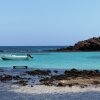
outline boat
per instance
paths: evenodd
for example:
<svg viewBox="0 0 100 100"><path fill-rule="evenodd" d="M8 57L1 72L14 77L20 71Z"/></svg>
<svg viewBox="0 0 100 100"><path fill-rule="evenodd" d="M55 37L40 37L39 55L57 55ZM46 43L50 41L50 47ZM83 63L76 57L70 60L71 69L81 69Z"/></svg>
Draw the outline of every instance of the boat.
<svg viewBox="0 0 100 100"><path fill-rule="evenodd" d="M5 55L1 57L3 60L26 60L34 58L29 54L25 55Z"/></svg>

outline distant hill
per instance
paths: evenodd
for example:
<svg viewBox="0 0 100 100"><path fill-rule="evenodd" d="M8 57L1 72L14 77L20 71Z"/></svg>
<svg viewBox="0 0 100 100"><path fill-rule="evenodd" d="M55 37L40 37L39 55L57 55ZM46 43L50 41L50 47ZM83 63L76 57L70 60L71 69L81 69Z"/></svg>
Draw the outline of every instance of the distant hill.
<svg viewBox="0 0 100 100"><path fill-rule="evenodd" d="M61 48L53 51L60 52L74 51L100 51L100 37L96 38L97 37L94 37L87 40L81 41L80 41L73 46L69 46L65 48Z"/></svg>

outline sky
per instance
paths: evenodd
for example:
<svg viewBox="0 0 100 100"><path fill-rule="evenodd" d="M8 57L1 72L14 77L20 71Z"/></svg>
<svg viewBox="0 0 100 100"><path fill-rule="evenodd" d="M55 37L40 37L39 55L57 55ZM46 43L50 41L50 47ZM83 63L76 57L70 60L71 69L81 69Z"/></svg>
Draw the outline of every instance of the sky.
<svg viewBox="0 0 100 100"><path fill-rule="evenodd" d="M0 0L0 46L59 46L72 45L77 42L81 40L87 39L91 37L96 37L100 36L100 0Z"/></svg>

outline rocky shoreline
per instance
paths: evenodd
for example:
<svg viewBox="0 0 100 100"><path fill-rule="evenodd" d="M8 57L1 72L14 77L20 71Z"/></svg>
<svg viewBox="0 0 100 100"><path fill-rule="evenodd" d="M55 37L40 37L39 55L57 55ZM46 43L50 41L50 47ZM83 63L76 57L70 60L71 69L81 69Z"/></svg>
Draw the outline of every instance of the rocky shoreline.
<svg viewBox="0 0 100 100"><path fill-rule="evenodd" d="M74 46L69 46L65 48L59 48L55 50L46 50L44 51L53 52L74 52L83 51L81 52L90 51L88 52L95 51L100 51L100 37L95 37L82 41L77 42Z"/></svg>
<svg viewBox="0 0 100 100"><path fill-rule="evenodd" d="M86 87L91 86L91 85L100 87L100 71L98 70L79 70L75 69L67 70L63 70L63 72L61 73L59 73L59 70L52 70L54 71L48 70L41 70L37 69L39 70L34 70L22 72L16 73L17 72L10 73L12 72L0 72L0 82L2 83L6 83L15 84L21 86L26 86L28 85L32 87L36 85L41 85L52 86L61 87L70 86L68 87L76 86L80 86L82 88Z"/></svg>

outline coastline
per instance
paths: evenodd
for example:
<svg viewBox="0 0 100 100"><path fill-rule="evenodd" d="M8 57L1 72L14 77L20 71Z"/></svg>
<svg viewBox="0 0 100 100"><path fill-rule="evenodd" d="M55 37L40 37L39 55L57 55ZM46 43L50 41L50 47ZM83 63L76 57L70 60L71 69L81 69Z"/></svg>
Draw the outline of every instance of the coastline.
<svg viewBox="0 0 100 100"><path fill-rule="evenodd" d="M14 86L9 86L9 84L4 83L6 84L1 85L3 84L0 84L0 98L3 100L9 100L10 97L13 100L84 100L85 97L85 100L99 100L100 98L100 87L93 87L91 86L86 88L82 88L74 86L72 88L70 87L59 87L49 86L45 86L37 85L33 87L27 86L20 86L12 85Z"/></svg>
<svg viewBox="0 0 100 100"><path fill-rule="evenodd" d="M46 70L32 69L29 71L20 71L16 70L14 71L10 70L0 71L0 96L2 99L3 100L9 100L9 99L11 95L15 95L15 97L13 97L13 100L19 100L27 98L26 100L33 100L34 97L34 100L53 100L51 99L60 100L66 100L66 98L68 98L67 100L79 100L79 99L83 100L86 94L87 100L93 100L100 97L98 94L100 94L100 81L99 83L100 74L99 70L78 70L74 69L68 70L63 70L62 74L61 71L62 70ZM91 93L94 97L90 99ZM69 75L64 75L67 73L69 73ZM95 84L91 83L92 82L95 82ZM90 95L87 95L87 93L90 94ZM75 96L78 98L78 99L75 98ZM67 84L64 83L67 82ZM5 94L6 96L6 97L4 96ZM72 97L73 94L73 99ZM83 73L84 71L84 75ZM90 83L90 79L91 81ZM81 98L80 96L81 94ZM68 97L69 95L69 99ZM41 80L43 81L40 81ZM86 80L88 81L85 81ZM89 85L88 83L89 82ZM32 99L29 99L30 98Z"/></svg>
<svg viewBox="0 0 100 100"><path fill-rule="evenodd" d="M34 77L38 77L38 82L39 80L40 84L45 85L45 83L46 82L48 82L48 84L46 84L46 85L50 85L49 84L57 86L57 85L54 84L58 82L62 82L62 85L65 81L65 83L67 82L70 83L72 79L74 81L72 82L73 84L75 80L76 84L74 85L81 85L77 83L77 81L81 82L83 79L85 83L85 80L87 84L89 79L90 82L92 80L92 82L88 84L92 85L92 83L94 86L95 84L96 83L94 82L94 85L93 82L94 81L97 81L99 82L99 83L96 84L96 85L99 84L100 84L100 83L99 81L100 76L100 70L96 69L90 69L92 70L86 69L88 70L82 69L84 70L80 69L74 69L76 68L70 69L42 69L36 68L38 69L33 68L27 69L18 69L6 68L8 69L4 68L0 68L0 81L3 82L7 82L11 81L13 84L13 79L14 81L17 80L15 81L25 80L23 79L27 80L26 84L27 82L28 84L28 79L30 82L33 78L34 80ZM65 86L69 84L67 84L64 85Z"/></svg>
<svg viewBox="0 0 100 100"><path fill-rule="evenodd" d="M53 51L58 52L68 52L66 51L74 52L72 51L76 52L81 51L86 52L84 51L88 52L87 51L89 52L94 51L100 51L100 37L92 37L94 38L90 38L86 40L80 41L76 43L72 46L68 46L64 48L59 48L55 50L49 50L50 53L50 51L53 52L51 51L55 52Z"/></svg>

